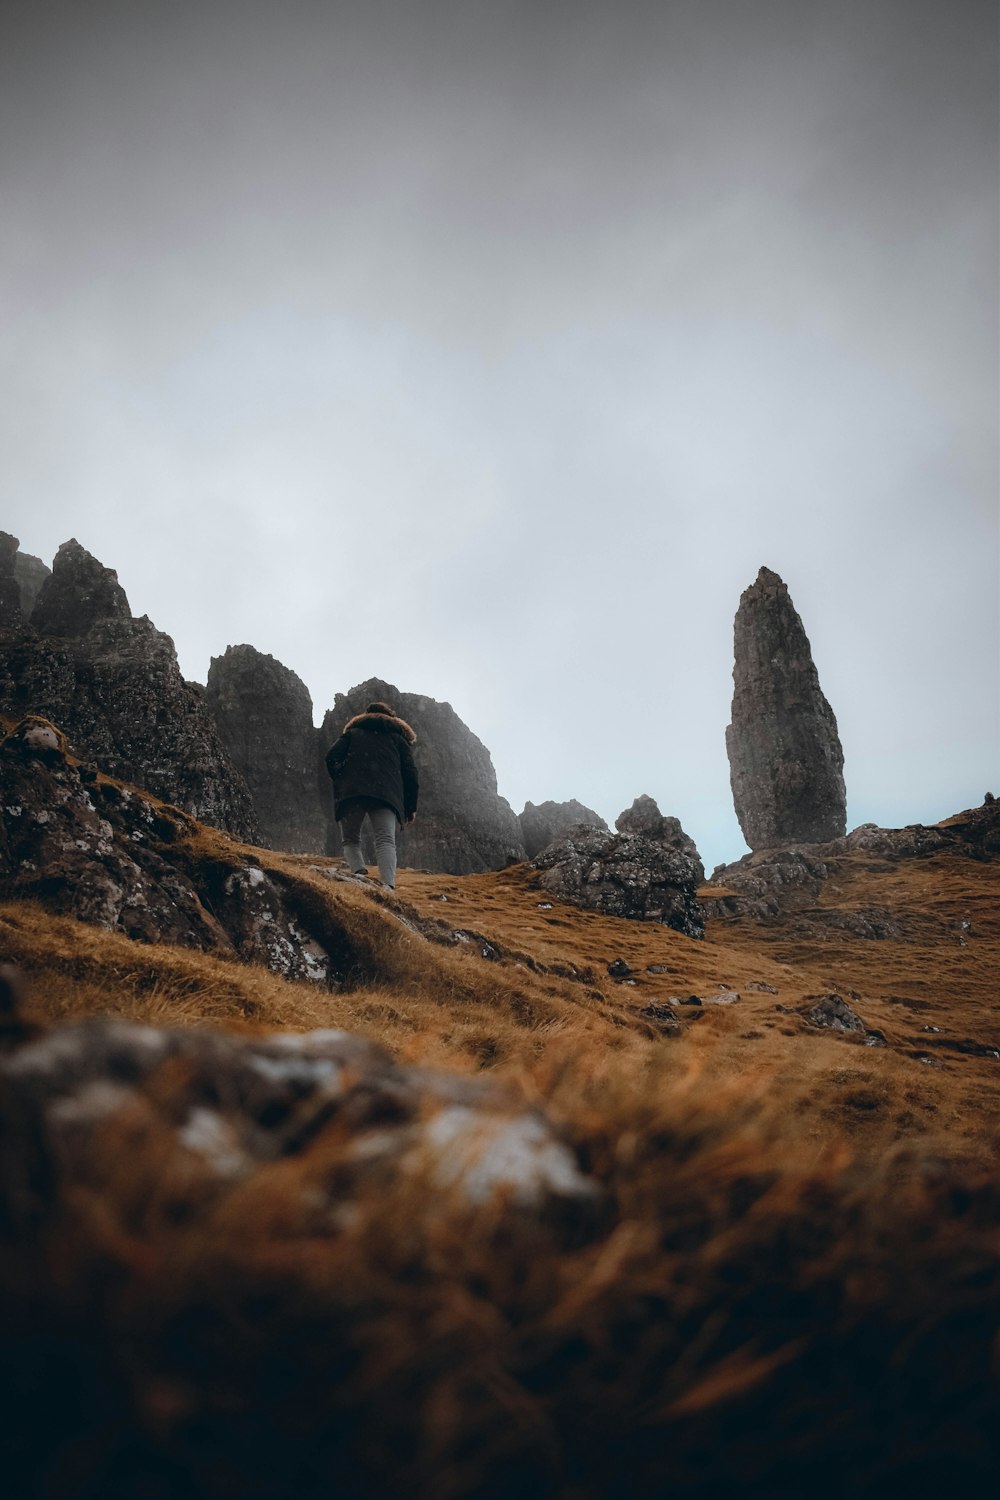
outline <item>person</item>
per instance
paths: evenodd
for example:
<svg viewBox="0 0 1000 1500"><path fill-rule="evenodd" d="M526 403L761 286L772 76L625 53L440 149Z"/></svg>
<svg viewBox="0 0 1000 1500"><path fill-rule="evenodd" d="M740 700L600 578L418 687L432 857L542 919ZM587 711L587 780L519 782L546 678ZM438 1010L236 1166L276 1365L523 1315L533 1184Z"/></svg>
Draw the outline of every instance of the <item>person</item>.
<svg viewBox="0 0 1000 1500"><path fill-rule="evenodd" d="M361 847L362 828L366 817L373 831L380 877L387 887L396 888L396 827L414 820L419 792L418 774L411 748L417 734L385 702L372 702L364 712L352 718L326 755L326 767L333 782L334 816L340 825L345 860L354 874L367 874Z"/></svg>

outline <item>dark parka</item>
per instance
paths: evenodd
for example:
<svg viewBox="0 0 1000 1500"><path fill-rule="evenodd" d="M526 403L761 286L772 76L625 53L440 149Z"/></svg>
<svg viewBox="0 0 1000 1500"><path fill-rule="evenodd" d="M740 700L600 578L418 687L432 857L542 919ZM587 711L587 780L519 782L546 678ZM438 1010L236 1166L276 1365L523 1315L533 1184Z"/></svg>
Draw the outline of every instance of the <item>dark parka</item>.
<svg viewBox="0 0 1000 1500"><path fill-rule="evenodd" d="M367 711L352 718L326 755L326 767L333 781L335 817L339 822L355 798L371 799L392 808L401 822L407 822L415 813L418 796L418 776L411 748L416 739L415 731L401 719L385 714Z"/></svg>

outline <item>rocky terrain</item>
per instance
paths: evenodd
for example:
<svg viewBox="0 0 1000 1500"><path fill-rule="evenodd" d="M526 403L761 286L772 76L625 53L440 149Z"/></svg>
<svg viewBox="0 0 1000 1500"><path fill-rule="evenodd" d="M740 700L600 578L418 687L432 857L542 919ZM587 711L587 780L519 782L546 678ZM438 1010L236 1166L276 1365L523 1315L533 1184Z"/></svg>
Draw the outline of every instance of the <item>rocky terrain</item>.
<svg viewBox="0 0 1000 1500"><path fill-rule="evenodd" d="M489 751L447 704L373 680L338 696L320 731L313 726L313 704L304 683L282 663L246 644L230 646L212 661L205 689L182 680L172 641L145 618L134 618L117 576L73 540L60 547L52 569L20 553L17 539L0 532L0 625L5 659L0 675L0 712L16 719L32 712L57 722L78 754L99 762L103 769L250 843L301 852L336 851L340 846L322 757L349 716L381 691L406 705L421 738L416 757L424 772L419 822L400 839L402 860L430 870L459 873L498 868L525 855L519 821L498 791Z"/></svg>
<svg viewBox="0 0 1000 1500"><path fill-rule="evenodd" d="M673 850L692 860L694 882L699 885L705 878L704 867L693 839L687 835L676 817L662 815L655 800L644 793L636 799L632 806L621 813L616 820L615 827L619 833L636 835Z"/></svg>
<svg viewBox="0 0 1000 1500"><path fill-rule="evenodd" d="M735 655L732 721L726 732L734 803L744 838L752 851L798 842L823 842L846 833L846 795L843 774L843 755L834 714L822 692L806 634L782 579L768 568L761 568L755 582L742 594L734 625Z"/></svg>
<svg viewBox="0 0 1000 1500"><path fill-rule="evenodd" d="M524 846L519 821L507 801L498 794L496 776L488 750L447 703L400 690L393 685L374 678L337 697L322 726L322 752L323 756L350 720L372 701L387 701L418 735L414 753L420 777L420 800L416 822L399 834L400 863L433 872L468 873L496 869L524 858ZM340 852L339 830L332 823L332 803L329 852Z"/></svg>
<svg viewBox="0 0 1000 1500"><path fill-rule="evenodd" d="M227 756L198 690L182 680L172 641L145 617L134 618L115 572L104 567L74 540L63 544L39 589L28 623L24 621L16 564L17 540L3 535L6 561L3 566L3 656L0 668L0 712L16 719L30 712L51 719L64 731L77 754L98 762L109 774L139 786L204 821L251 842L259 840L257 820L246 785Z"/></svg>
<svg viewBox="0 0 1000 1500"><path fill-rule="evenodd" d="M0 1365L8 1394L0 1457L11 1491L47 1500L148 1495L216 1497L402 1493L450 1500L521 1493L594 1500L610 1496L912 1493L992 1494L1000 1468L994 1346L1000 1322L999 1092L1000 816L993 800L932 828L877 830L750 855L697 890L705 936L565 900L549 887L547 858L471 875L404 873L394 895L319 854L254 850L74 758L57 728L29 718L0 744L0 1131ZM646 798L610 833L595 827L570 834L684 864L691 891L697 853Z"/></svg>
<svg viewBox="0 0 1000 1500"><path fill-rule="evenodd" d="M74 543L62 547L27 616L15 539L0 537L1 724L0 820L0 1370L6 1395L0 1466L10 1493L40 1500L259 1500L404 1493L423 1500L810 1495L993 1494L1000 1479L1000 1256L1000 1071L1000 806L993 797L932 827L843 829L839 747L800 625L781 581L765 570L740 605L731 750L734 787L755 851L705 879L697 849L678 821L642 795L609 828L580 803L527 805L520 821L498 794L489 753L449 707L374 679L341 696L317 732L306 688L279 663L243 645L214 660L207 690L182 683L169 639L132 616L116 577ZM330 847L319 758L349 716L384 697L417 729L424 791L396 893L348 872ZM251 783L264 831L246 822Z"/></svg>

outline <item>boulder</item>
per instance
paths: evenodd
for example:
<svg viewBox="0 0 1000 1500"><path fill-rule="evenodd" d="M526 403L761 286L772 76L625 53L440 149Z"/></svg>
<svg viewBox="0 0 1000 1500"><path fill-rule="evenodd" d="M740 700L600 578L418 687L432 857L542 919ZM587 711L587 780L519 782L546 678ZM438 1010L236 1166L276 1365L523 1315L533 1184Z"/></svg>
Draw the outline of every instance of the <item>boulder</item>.
<svg viewBox="0 0 1000 1500"><path fill-rule="evenodd" d="M611 915L658 922L694 938L704 937L704 913L695 895L699 879L697 862L688 854L636 834L607 832L584 828L567 833L540 853L532 862L539 875L539 886L562 900Z"/></svg>
<svg viewBox="0 0 1000 1500"><path fill-rule="evenodd" d="M248 644L229 646L223 656L212 659L208 674L205 701L228 755L249 788L263 841L275 848L299 852L322 853L326 843L326 820L319 779L318 733L313 724L313 705L307 687L292 670Z"/></svg>
<svg viewBox="0 0 1000 1500"><path fill-rule="evenodd" d="M531 859L556 838L574 827L585 826L595 827L610 833L607 823L601 816L575 799L563 802L547 801L537 805L529 801L518 816L527 858Z"/></svg>
<svg viewBox="0 0 1000 1500"><path fill-rule="evenodd" d="M644 793L638 797L629 809L622 812L616 820L615 827L621 833L635 834L671 848L691 858L695 864L697 883L703 882L705 875L704 867L694 841L685 833L677 817L661 815L656 801Z"/></svg>
<svg viewBox="0 0 1000 1500"><path fill-rule="evenodd" d="M128 781L199 818L251 843L260 837L248 788L228 757L198 689L182 679L172 640L145 618L133 618L115 572L104 567L74 540L60 547L50 576L43 582L28 625L7 632L0 668L0 712L17 719L27 714L43 715L64 730L75 753L98 762L109 775Z"/></svg>
<svg viewBox="0 0 1000 1500"><path fill-rule="evenodd" d="M781 577L762 567L754 584L743 593L735 621L735 654L732 722L726 732L734 804L745 840L752 851L793 843L819 843L845 835L846 805L842 750L834 714L822 692L806 634Z"/></svg>
<svg viewBox="0 0 1000 1500"><path fill-rule="evenodd" d="M381 679L371 679L345 694L337 694L333 708L325 716L321 733L321 753L323 757L349 721L372 701L385 701L417 732L414 754L421 782L417 820L399 834L399 864L439 873L464 874L498 869L526 858L519 821L507 801L498 794L496 776L488 750L447 703L399 690ZM332 794L327 793L330 820L329 853L340 853L339 829L332 819Z"/></svg>

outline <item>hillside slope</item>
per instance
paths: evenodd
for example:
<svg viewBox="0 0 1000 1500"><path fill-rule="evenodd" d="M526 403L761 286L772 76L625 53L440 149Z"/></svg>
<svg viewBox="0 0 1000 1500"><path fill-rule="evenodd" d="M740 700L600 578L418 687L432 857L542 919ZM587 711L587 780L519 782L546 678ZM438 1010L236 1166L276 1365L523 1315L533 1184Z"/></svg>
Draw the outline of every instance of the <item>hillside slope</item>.
<svg viewBox="0 0 1000 1500"><path fill-rule="evenodd" d="M11 1397L1 1459L16 1492L48 1497L260 1497L403 1493L432 1497L788 1494L991 1493L999 1472L994 1344L1000 1320L998 1236L1000 861L950 846L898 857L863 848L841 850L819 890L760 922L724 887L702 892L716 914L704 940L552 902L528 865L468 878L403 872L397 896L345 874L336 861L249 848L64 757L7 747L0 950L13 969L0 985L2 1369ZM149 923L167 891L181 915L160 943Z"/></svg>

